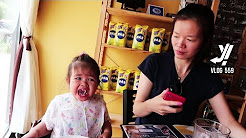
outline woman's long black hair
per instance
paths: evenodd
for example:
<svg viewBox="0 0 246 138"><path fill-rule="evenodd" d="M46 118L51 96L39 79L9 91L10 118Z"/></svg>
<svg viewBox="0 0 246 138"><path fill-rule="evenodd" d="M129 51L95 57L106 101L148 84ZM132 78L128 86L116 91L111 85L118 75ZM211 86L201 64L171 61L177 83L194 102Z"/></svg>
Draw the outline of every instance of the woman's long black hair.
<svg viewBox="0 0 246 138"><path fill-rule="evenodd" d="M177 20L189 20L191 19L196 21L201 29L203 38L202 44L199 51L195 57L195 62L193 63L199 63L208 57L212 46L214 30L214 16L213 12L209 7L199 4L192 4L194 3L187 5L185 8L181 9L175 17L174 21L174 25L175 24Z"/></svg>

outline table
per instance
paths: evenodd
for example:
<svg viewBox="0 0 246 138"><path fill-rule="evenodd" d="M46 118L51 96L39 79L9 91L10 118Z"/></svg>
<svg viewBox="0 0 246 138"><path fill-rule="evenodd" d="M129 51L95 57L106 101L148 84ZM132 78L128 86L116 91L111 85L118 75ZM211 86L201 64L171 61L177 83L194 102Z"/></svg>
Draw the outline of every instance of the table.
<svg viewBox="0 0 246 138"><path fill-rule="evenodd" d="M121 127L125 136L128 138L137 138L148 137L169 138L192 138L193 130L194 130L193 126L177 125L155 125L149 124L139 125L132 124L128 125L121 125Z"/></svg>
<svg viewBox="0 0 246 138"><path fill-rule="evenodd" d="M193 133L194 129L194 127L193 126L181 125L173 125L177 130L187 138L192 138Z"/></svg>

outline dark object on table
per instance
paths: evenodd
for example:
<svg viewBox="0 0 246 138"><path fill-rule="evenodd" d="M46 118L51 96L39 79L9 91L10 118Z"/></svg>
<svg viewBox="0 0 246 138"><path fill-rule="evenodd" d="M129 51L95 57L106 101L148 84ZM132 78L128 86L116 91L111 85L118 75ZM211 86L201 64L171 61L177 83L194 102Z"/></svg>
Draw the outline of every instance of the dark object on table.
<svg viewBox="0 0 246 138"><path fill-rule="evenodd" d="M176 14L171 13L167 13L166 16L167 17L175 18Z"/></svg>
<svg viewBox="0 0 246 138"><path fill-rule="evenodd" d="M130 123L131 122L135 122L136 116L135 118L133 112L133 108L134 98L135 100L137 90L124 90L123 93L123 124L125 124L125 125Z"/></svg>
<svg viewBox="0 0 246 138"><path fill-rule="evenodd" d="M124 5L126 9L129 10L136 11L136 9L141 8L145 8L145 0L117 0L117 2L122 3L121 9L123 9Z"/></svg>

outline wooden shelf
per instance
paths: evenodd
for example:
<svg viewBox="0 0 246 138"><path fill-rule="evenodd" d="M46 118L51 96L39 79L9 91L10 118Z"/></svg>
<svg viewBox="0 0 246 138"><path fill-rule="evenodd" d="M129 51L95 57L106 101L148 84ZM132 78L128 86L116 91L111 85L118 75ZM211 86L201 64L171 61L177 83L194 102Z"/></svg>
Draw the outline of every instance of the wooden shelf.
<svg viewBox="0 0 246 138"><path fill-rule="evenodd" d="M120 9L108 7L107 10L108 13L112 15L122 16L132 18L136 19L135 18L143 20L156 21L160 22L173 23L173 18L161 16L153 15L144 13L136 12Z"/></svg>
<svg viewBox="0 0 246 138"><path fill-rule="evenodd" d="M140 50L129 48L117 46L110 45L104 44L104 47L118 49L123 50L136 52L143 53L151 54L155 52L143 51L145 50Z"/></svg>
<svg viewBox="0 0 246 138"><path fill-rule="evenodd" d="M108 90L110 91L101 90L100 93L105 94L116 95L123 96L123 93L115 92L115 90Z"/></svg>

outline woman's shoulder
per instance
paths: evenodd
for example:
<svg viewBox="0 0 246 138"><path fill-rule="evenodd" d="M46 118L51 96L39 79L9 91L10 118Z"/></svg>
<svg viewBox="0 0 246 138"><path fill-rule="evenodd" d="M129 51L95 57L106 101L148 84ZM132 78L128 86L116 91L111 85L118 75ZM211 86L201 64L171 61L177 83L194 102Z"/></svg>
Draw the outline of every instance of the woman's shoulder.
<svg viewBox="0 0 246 138"><path fill-rule="evenodd" d="M145 74L147 74L151 72L155 72L158 68L159 69L167 68L167 66L172 65L173 65L174 55L171 53L168 52L164 53L154 53L149 55L138 67L141 71L142 72Z"/></svg>
<svg viewBox="0 0 246 138"><path fill-rule="evenodd" d="M202 70L207 70L211 67L210 66L209 64L204 62L199 62L201 63L196 64L196 67Z"/></svg>
<svg viewBox="0 0 246 138"><path fill-rule="evenodd" d="M153 53L148 56L150 57L172 57L173 55L173 53L171 52L165 52L161 53Z"/></svg>
<svg viewBox="0 0 246 138"><path fill-rule="evenodd" d="M172 55L174 54L170 52L166 52L164 53L154 53L149 55L146 59L149 60L153 60L158 61L159 60L164 61L168 61L172 60L174 55Z"/></svg>

